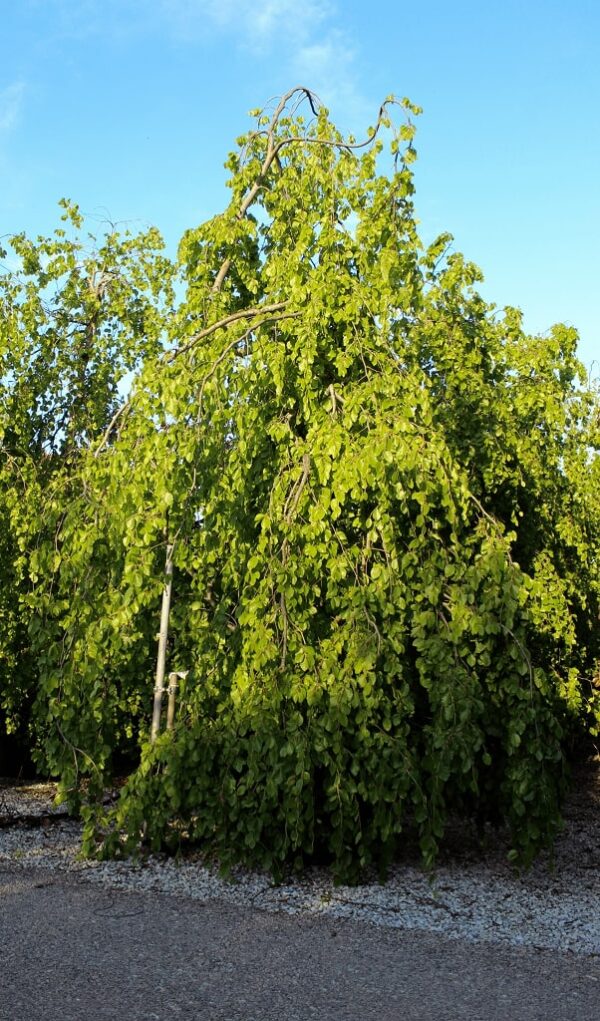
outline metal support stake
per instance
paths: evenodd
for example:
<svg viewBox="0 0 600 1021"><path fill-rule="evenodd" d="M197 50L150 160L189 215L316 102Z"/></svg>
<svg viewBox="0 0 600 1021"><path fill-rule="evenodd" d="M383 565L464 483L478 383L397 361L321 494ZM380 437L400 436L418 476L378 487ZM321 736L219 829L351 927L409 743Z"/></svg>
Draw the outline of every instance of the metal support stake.
<svg viewBox="0 0 600 1021"><path fill-rule="evenodd" d="M179 671L169 673L168 701L166 729L170 731L173 727L175 712L176 694L178 686L178 680L185 680L189 671Z"/></svg>
<svg viewBox="0 0 600 1021"><path fill-rule="evenodd" d="M168 543L166 548L165 581L163 590L161 612L155 683L151 732L151 742L154 743L159 732L160 726L164 685L166 654L172 586L173 563L172 558L173 544Z"/></svg>

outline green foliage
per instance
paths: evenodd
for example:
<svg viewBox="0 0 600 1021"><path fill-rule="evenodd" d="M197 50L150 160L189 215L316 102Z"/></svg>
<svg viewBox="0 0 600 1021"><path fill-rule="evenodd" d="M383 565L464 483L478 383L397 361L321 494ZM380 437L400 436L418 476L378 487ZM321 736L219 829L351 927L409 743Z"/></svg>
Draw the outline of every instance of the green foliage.
<svg viewBox="0 0 600 1021"><path fill-rule="evenodd" d="M128 262L122 291L112 290L93 380L80 377L80 353L68 328L54 359L41 359L51 381L72 370L76 395L56 434L59 467L41 484L39 450L33 480L44 500L43 524L33 509L27 511L25 591L30 646L39 676L34 718L41 765L60 776L66 796L86 794L86 851L108 854L137 847L143 832L155 849L190 838L215 851L225 864L244 859L280 872L317 856L330 860L340 878L390 860L408 828L416 829L425 860L433 860L451 812L507 821L517 856L526 861L557 833L570 742L597 732L600 710L593 682L599 659L599 405L576 357L576 333L556 326L547 338L525 336L517 310L498 312L477 294L478 270L451 251L448 235L423 248L413 213L413 108L405 101L407 122L393 129L386 104L364 146L342 139L321 108L310 122L290 110L295 92L243 139L230 160L232 202L222 215L183 236L176 269L154 253L154 236L123 243L111 234L111 258ZM154 655L167 543L175 546L168 668L190 670L180 689L174 729L148 741ZM94 800L111 778L116 756L139 738L139 761L114 808L106 813ZM37 274L25 310L47 286L48 246L17 242L25 271ZM58 293L60 307L81 309L88 266ZM128 399L117 409L119 373L136 370ZM48 431L58 422L59 396L40 413ZM180 272L184 297L172 309L171 279ZM22 312L15 332L25 343L29 327ZM391 131L390 156L385 155L379 135Z"/></svg>
<svg viewBox="0 0 600 1021"><path fill-rule="evenodd" d="M0 415L0 667L2 674L0 720L8 731L29 726L29 711L38 683L38 667L44 676L46 637L39 614L44 601L52 602L51 580L62 559L63 527L68 530L68 505L82 482L78 477L80 458L98 443L120 403L122 385L147 357L155 357L163 345L165 313L173 301L173 268L161 253L162 242L155 228L135 238L111 228L101 240L81 234L82 220L77 207L63 200L63 226L50 238L28 239L24 234L11 238L10 245L18 270L0 275L0 374L2 381ZM58 635L52 628L46 635L51 642ZM37 733L47 739L44 726ZM44 597L44 582L51 582Z"/></svg>

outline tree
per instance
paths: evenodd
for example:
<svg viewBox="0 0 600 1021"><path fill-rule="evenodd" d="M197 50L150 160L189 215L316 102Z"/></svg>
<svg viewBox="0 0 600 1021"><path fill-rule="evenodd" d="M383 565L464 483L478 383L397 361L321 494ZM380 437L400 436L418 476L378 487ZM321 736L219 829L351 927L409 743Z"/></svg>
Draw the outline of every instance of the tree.
<svg viewBox="0 0 600 1021"><path fill-rule="evenodd" d="M51 525L31 562L35 574L33 646L42 663L36 713L44 761L72 794L86 780L86 849L109 853L137 846L142 832L155 848L189 837L215 849L225 863L243 858L275 870L324 855L342 877L392 856L407 827L416 828L424 857L432 861L451 812L500 817L511 826L515 854L526 860L557 833L570 740L597 731L600 711L591 681L599 659L598 401L576 357L576 332L555 326L549 338L527 337L516 309L498 312L477 294L478 269L453 252L448 234L423 248L415 226L412 170L415 107L403 100L407 120L394 130L387 100L365 142L342 138L311 94L301 89L285 96L272 115L257 113L257 124L230 157L232 201L223 214L184 235L178 256L186 294L164 324L163 350L146 352L130 391L100 438L82 444L67 483L68 502L57 488L49 504ZM176 723L153 743L149 738L154 643L167 549L174 551L169 668L190 673L180 685ZM108 781L120 744L139 727L141 758L108 814L92 802ZM392 131L387 173L380 135Z"/></svg>
<svg viewBox="0 0 600 1021"><path fill-rule="evenodd" d="M76 206L63 200L63 224L51 238L28 239L23 233L9 240L17 270L0 275L0 371L2 382L0 417L0 568L2 579L0 602L0 660L4 677L0 697L0 730L19 733L23 742L29 741L30 711L38 683L38 666L44 662L44 635L39 634L39 648L33 656L29 632L40 633L31 587L38 584L38 559L45 549L55 567L60 563L60 529L80 456L99 440L122 398L122 385L144 360L162 349L164 311L172 300L171 282L173 267L161 253L163 242L154 228L136 237L119 233L111 224L100 243L92 234L82 235L83 219Z"/></svg>

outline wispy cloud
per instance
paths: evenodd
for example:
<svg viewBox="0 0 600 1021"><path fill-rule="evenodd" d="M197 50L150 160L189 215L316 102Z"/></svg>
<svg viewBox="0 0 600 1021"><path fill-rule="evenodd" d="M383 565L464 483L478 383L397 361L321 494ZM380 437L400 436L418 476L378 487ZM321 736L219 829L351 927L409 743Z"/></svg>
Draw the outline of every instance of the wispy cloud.
<svg viewBox="0 0 600 1021"><path fill-rule="evenodd" d="M275 52L286 61L291 78L313 89L328 106L338 110L343 109L351 120L368 118L373 112L357 86L357 47L340 26L341 16L337 0L237 0L160 0L160 8L172 32L181 38L192 38L199 32L215 32L232 37L243 50L260 58Z"/></svg>
<svg viewBox="0 0 600 1021"><path fill-rule="evenodd" d="M32 7L51 3L57 14L58 30L72 36L111 35L121 38L157 32L183 45L224 37L247 57L263 60L269 57L275 69L285 66L290 78L313 89L337 116L342 110L348 123L361 122L372 116L372 104L368 104L359 87L360 47L344 27L342 0L77 0L25 0Z"/></svg>
<svg viewBox="0 0 600 1021"><path fill-rule="evenodd" d="M296 0L160 0L159 7L169 23L171 30L179 36L205 34L207 29L217 30L234 35L242 46L253 49L268 50L276 43L301 45L313 35L334 12L333 4L328 0L306 0L302 4Z"/></svg>
<svg viewBox="0 0 600 1021"><path fill-rule="evenodd" d="M295 51L291 64L296 79L303 82L316 92L327 106L334 109L337 117L339 111L345 111L345 118L348 122L365 120L372 116L372 107L358 87L357 56L356 48L342 31L333 28L319 38L309 39Z"/></svg>
<svg viewBox="0 0 600 1021"><path fill-rule="evenodd" d="M13 129L18 122L21 113L23 98L25 87L23 82L15 82L0 90L0 132L6 133Z"/></svg>

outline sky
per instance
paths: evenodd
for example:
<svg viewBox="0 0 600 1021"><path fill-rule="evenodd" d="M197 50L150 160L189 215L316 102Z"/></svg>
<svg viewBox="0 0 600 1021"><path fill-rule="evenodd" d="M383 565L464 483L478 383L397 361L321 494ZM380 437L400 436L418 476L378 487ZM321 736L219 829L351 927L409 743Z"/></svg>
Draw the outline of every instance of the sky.
<svg viewBox="0 0 600 1021"><path fill-rule="evenodd" d="M45 235L59 224L58 199L68 196L99 226L107 219L135 230L154 224L161 230L173 255L182 232L221 211L227 199L223 162L238 136L251 125L246 113L299 83L315 90L341 128L361 136L374 121L381 100L390 93L408 97L425 109L418 123L415 205L425 241L446 230L455 235L454 247L480 266L486 278L481 290L487 300L521 307L528 331L543 333L555 322L568 322L581 332L580 356L588 369L600 376L600 7L595 0L505 0L501 3L429 0L428 4L325 0L0 0L0 237L20 231Z"/></svg>

